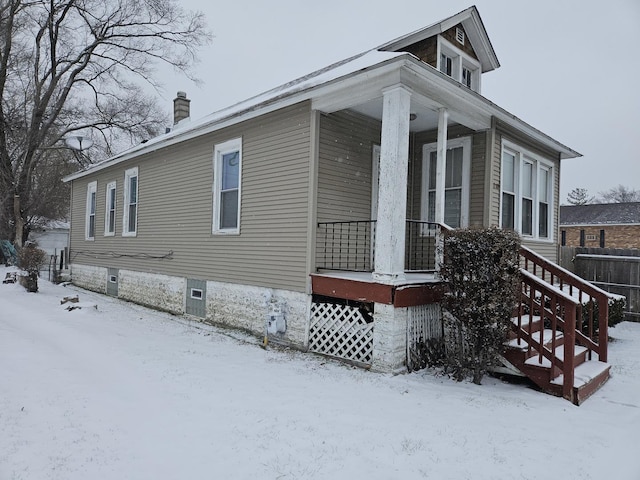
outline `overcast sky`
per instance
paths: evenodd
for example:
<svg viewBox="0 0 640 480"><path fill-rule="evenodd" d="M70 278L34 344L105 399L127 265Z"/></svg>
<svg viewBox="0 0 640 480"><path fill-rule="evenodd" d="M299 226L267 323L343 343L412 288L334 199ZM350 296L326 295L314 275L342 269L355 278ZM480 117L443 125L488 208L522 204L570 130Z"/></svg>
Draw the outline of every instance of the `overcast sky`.
<svg viewBox="0 0 640 480"><path fill-rule="evenodd" d="M583 154L582 158L563 161L561 171L561 202L565 203L567 193L577 187L584 187L593 195L620 184L636 189L640 188L640 39L640 0L474 0L502 67L482 76L482 95L559 141ZM473 5L472 0L366 0L324 0L320 2L293 0L235 0L231 1L181 0L185 8L204 11L215 37L211 45L201 52L197 73L204 83L198 86L177 73L165 76L165 99L169 108L177 90L184 90L191 100L191 117L198 118L328 65L445 18Z"/></svg>

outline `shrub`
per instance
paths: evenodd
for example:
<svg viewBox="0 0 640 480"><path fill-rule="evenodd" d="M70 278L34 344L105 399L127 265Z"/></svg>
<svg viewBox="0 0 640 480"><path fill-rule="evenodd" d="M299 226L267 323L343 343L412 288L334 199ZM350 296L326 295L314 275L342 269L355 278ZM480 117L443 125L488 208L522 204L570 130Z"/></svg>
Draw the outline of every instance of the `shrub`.
<svg viewBox="0 0 640 480"><path fill-rule="evenodd" d="M46 252L40 249L34 244L28 244L20 249L18 252L18 267L27 272L27 276L21 279L20 283L30 292L38 292L38 276L40 269L47 264L47 256Z"/></svg>
<svg viewBox="0 0 640 480"><path fill-rule="evenodd" d="M457 230L448 233L444 240L444 259L441 269L441 275L448 285L448 290L444 300L444 306L447 311L445 317L446 355L446 369L451 370L455 378L460 381L471 375L474 383L479 384L488 367L496 362L497 358L504 350L504 345L509 329L513 310L517 303L518 293L520 238L515 232L494 228Z"/></svg>

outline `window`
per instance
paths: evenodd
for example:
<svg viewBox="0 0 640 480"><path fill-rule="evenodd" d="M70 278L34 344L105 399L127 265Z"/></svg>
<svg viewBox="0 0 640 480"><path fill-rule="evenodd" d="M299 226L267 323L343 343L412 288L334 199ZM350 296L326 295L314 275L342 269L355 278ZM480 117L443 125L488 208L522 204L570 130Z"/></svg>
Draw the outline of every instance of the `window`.
<svg viewBox="0 0 640 480"><path fill-rule="evenodd" d="M472 71L466 67L463 67L462 72L462 83L469 88L472 88Z"/></svg>
<svg viewBox="0 0 640 480"><path fill-rule="evenodd" d="M561 233L561 246L566 246L566 230L562 230Z"/></svg>
<svg viewBox="0 0 640 480"><path fill-rule="evenodd" d="M436 67L442 72L456 80L476 92L480 92L480 63L472 57L453 44L449 42L440 36L438 36L438 63ZM464 37L464 32L461 32Z"/></svg>
<svg viewBox="0 0 640 480"><path fill-rule="evenodd" d="M235 139L215 146L214 153L213 206L213 233L226 234L239 234L240 215L242 155L241 150L241 139Z"/></svg>
<svg viewBox="0 0 640 480"><path fill-rule="evenodd" d="M104 236L113 236L115 233L115 226L116 204L116 182L110 182L106 188L106 202L105 223L105 227Z"/></svg>
<svg viewBox="0 0 640 480"><path fill-rule="evenodd" d="M138 195L138 168L134 167L125 171L124 190L123 232L122 236L136 236L137 232Z"/></svg>
<svg viewBox="0 0 640 480"><path fill-rule="evenodd" d="M605 248L605 230L603 229L600 230L600 235L599 239L600 243L599 244L600 248Z"/></svg>
<svg viewBox="0 0 640 480"><path fill-rule="evenodd" d="M585 230L581 229L580 232L580 247L584 247L585 245Z"/></svg>
<svg viewBox="0 0 640 480"><path fill-rule="evenodd" d="M503 145L502 158L501 185L501 227L513 229L525 237L550 240L551 224L553 172L552 163L544 160L512 143L505 141Z"/></svg>
<svg viewBox="0 0 640 480"><path fill-rule="evenodd" d="M443 53L442 53L440 57L440 71L448 75L449 76L453 76L453 59L449 56Z"/></svg>
<svg viewBox="0 0 640 480"><path fill-rule="evenodd" d="M97 182L95 181L89 183L87 187L86 208L85 235L85 240L94 240L95 234L95 225L96 203Z"/></svg>
<svg viewBox="0 0 640 480"><path fill-rule="evenodd" d="M201 289L191 288L190 291L190 297L193 299L202 300L203 298L203 290Z"/></svg>
<svg viewBox="0 0 640 480"><path fill-rule="evenodd" d="M444 223L453 228L464 227L468 225L468 204L470 161L470 149L471 145L470 138L465 138L448 141L447 148L445 172L444 213ZM423 147L422 182L423 187L422 202L422 219L431 222L435 221L436 181L437 155L437 144L428 144Z"/></svg>

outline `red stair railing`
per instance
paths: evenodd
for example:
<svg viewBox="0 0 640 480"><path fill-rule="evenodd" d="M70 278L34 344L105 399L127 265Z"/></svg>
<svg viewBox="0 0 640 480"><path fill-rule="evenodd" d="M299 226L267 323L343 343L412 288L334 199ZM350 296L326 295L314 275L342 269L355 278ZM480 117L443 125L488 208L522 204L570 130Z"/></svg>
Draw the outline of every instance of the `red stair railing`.
<svg viewBox="0 0 640 480"><path fill-rule="evenodd" d="M607 292L553 263L524 246L522 246L520 252L523 269L577 301L576 314L575 342L589 349L589 359L592 351L598 354L598 361L607 362L607 335L609 303L614 297Z"/></svg>

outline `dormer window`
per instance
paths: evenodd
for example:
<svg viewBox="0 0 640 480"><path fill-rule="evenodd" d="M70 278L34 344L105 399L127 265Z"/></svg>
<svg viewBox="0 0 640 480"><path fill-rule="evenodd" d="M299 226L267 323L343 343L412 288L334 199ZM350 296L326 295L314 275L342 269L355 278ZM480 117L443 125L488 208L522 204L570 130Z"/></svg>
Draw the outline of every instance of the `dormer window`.
<svg viewBox="0 0 640 480"><path fill-rule="evenodd" d="M478 61L442 37L438 35L438 48L439 52L437 69L461 83L473 91L480 92L480 65Z"/></svg>
<svg viewBox="0 0 640 480"><path fill-rule="evenodd" d="M443 53L442 52L440 59L440 71L444 73L449 76L453 76L453 59L449 56Z"/></svg>
<svg viewBox="0 0 640 480"><path fill-rule="evenodd" d="M468 68L463 66L462 73L462 83L467 87L472 89L472 84L473 84L472 80L473 76L472 71Z"/></svg>

